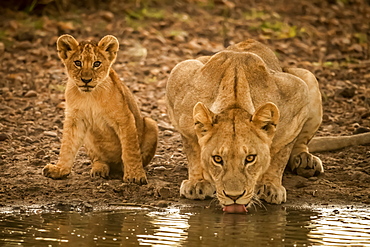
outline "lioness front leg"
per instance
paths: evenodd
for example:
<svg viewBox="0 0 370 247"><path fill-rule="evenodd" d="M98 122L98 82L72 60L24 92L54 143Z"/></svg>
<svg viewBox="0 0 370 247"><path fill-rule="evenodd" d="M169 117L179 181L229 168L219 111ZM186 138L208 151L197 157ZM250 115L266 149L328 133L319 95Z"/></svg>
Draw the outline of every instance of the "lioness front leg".
<svg viewBox="0 0 370 247"><path fill-rule="evenodd" d="M317 157L309 153L308 144L311 139L316 132L321 122L321 108L316 110L312 109L311 108L310 113L311 117L307 120L298 136L291 153L288 164L291 170L299 175L304 177L308 177L317 176L324 172L322 161Z"/></svg>
<svg viewBox="0 0 370 247"><path fill-rule="evenodd" d="M180 196L190 199L198 199L203 200L210 197L213 197L215 193L215 187L208 181L204 179L203 174L203 169L201 165L200 150L199 144L195 142L191 143L186 137L182 136L183 143L185 152L187 156L188 162L188 173L189 179L182 182L180 189Z"/></svg>
<svg viewBox="0 0 370 247"><path fill-rule="evenodd" d="M72 169L74 159L79 148L82 144L86 131L86 127L81 119L77 117L71 116L67 114L63 129L63 134L61 147L59 159L57 165L48 164L43 168L42 172L44 176L49 177L55 179L60 179L65 177L69 175Z"/></svg>
<svg viewBox="0 0 370 247"><path fill-rule="evenodd" d="M292 150L288 164L291 170L297 172L297 174L305 177L309 177L316 176L324 172L324 169L321 160L317 157L309 153L308 147L307 146L309 142L315 134L319 127L322 121L322 104L321 95L316 77L310 72L308 70L295 68L285 68L284 71L294 75L302 79L307 85L309 90L308 94L310 100L307 108L308 110L308 118L299 134Z"/></svg>
<svg viewBox="0 0 370 247"><path fill-rule="evenodd" d="M276 204L280 204L286 202L286 190L282 184L282 179L284 171L292 149L293 143L287 145L278 151L271 150L272 155L270 165L268 169L262 176L260 180L257 184L256 191L260 199L264 200L269 203Z"/></svg>

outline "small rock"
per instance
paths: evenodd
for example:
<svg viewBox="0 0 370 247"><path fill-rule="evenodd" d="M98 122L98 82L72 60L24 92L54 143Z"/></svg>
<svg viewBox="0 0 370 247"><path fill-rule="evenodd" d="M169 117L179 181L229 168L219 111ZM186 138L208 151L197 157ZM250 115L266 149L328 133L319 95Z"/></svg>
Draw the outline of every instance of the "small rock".
<svg viewBox="0 0 370 247"><path fill-rule="evenodd" d="M4 141L11 138L10 137L9 135L4 133L0 133L0 141Z"/></svg>
<svg viewBox="0 0 370 247"><path fill-rule="evenodd" d="M347 87L339 91L339 95L340 95L345 98L352 98L354 97L356 92L356 88L354 87Z"/></svg>
<svg viewBox="0 0 370 247"><path fill-rule="evenodd" d="M156 206L161 207L168 207L169 206L169 202L162 200L160 202L159 200L156 204Z"/></svg>
<svg viewBox="0 0 370 247"><path fill-rule="evenodd" d="M171 192L169 188L161 187L163 188L159 188L157 192L158 192L158 194L161 198L166 199L170 197L171 197Z"/></svg>
<svg viewBox="0 0 370 247"><path fill-rule="evenodd" d="M28 97L36 97L37 96L37 92L33 90L28 91L24 96L24 97L30 98Z"/></svg>
<svg viewBox="0 0 370 247"><path fill-rule="evenodd" d="M297 182L298 183L294 186L297 188L303 188L308 186L307 183L303 182L304 181L301 181Z"/></svg>
<svg viewBox="0 0 370 247"><path fill-rule="evenodd" d="M163 166L157 166L159 167L154 167L153 170L158 171L164 171L167 169Z"/></svg>
<svg viewBox="0 0 370 247"><path fill-rule="evenodd" d="M33 138L27 137L23 140L28 143L32 143L35 141L32 139Z"/></svg>
<svg viewBox="0 0 370 247"><path fill-rule="evenodd" d="M173 135L173 131L169 130L165 130L163 132L165 137L166 136L172 136Z"/></svg>
<svg viewBox="0 0 370 247"><path fill-rule="evenodd" d="M111 22L114 18L114 14L112 12L108 11L102 11L101 10L100 15L102 18L103 19L108 22Z"/></svg>
<svg viewBox="0 0 370 247"><path fill-rule="evenodd" d="M50 131L44 131L44 135L53 137L57 137L58 136L56 132Z"/></svg>
<svg viewBox="0 0 370 247"><path fill-rule="evenodd" d="M5 46L3 42L0 42L0 56L4 53L5 49Z"/></svg>
<svg viewBox="0 0 370 247"><path fill-rule="evenodd" d="M363 127L359 127L355 129L353 133L354 135L359 134L370 132L370 129L368 128Z"/></svg>
<svg viewBox="0 0 370 247"><path fill-rule="evenodd" d="M41 158L46 155L46 154L44 150L40 150L35 154L36 158Z"/></svg>
<svg viewBox="0 0 370 247"><path fill-rule="evenodd" d="M65 109L66 108L66 104L63 100L63 102L60 102L57 106L58 109Z"/></svg>

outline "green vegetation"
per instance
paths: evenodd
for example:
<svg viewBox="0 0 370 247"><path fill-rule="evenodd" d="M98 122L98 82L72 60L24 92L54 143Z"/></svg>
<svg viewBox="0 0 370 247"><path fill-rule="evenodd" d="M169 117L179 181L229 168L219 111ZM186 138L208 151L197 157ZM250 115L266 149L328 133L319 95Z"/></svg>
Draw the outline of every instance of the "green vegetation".
<svg viewBox="0 0 370 247"><path fill-rule="evenodd" d="M151 8L143 7L145 8L133 9L127 9L126 12L125 20L128 26L133 27L131 28L137 29L141 27L145 27L146 25L145 21L150 20L163 20L165 16L165 11L162 9Z"/></svg>
<svg viewBox="0 0 370 247"><path fill-rule="evenodd" d="M302 35L305 31L305 29L300 27L295 26L283 21L280 15L274 12L270 13L267 13L263 11L252 8L250 11L244 13L244 18L248 21L248 25L250 30L262 30L263 34L266 39L282 39L291 38Z"/></svg>

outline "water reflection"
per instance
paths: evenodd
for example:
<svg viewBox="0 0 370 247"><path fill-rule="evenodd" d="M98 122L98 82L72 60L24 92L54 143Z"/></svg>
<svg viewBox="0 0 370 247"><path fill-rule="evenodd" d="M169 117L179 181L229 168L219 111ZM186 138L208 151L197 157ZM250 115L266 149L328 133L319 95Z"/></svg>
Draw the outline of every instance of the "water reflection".
<svg viewBox="0 0 370 247"><path fill-rule="evenodd" d="M113 212L98 212L83 214L72 212L41 214L0 214L0 246L119 246L346 246L350 245L363 246L370 246L370 208L349 209L345 208L325 208L312 210L295 208L286 208L279 206L269 206L267 210L261 209L242 215L223 214L211 209L189 210L171 209L160 211L152 211L148 209L129 208Z"/></svg>
<svg viewBox="0 0 370 247"><path fill-rule="evenodd" d="M154 233L150 234L137 235L138 241L140 245L157 246L155 245L162 246L182 246L182 245L188 237L188 230L190 226L188 222L191 214L181 214L179 209L173 209L165 212L151 212L147 214L151 218L150 223L154 226L159 228L154 230Z"/></svg>

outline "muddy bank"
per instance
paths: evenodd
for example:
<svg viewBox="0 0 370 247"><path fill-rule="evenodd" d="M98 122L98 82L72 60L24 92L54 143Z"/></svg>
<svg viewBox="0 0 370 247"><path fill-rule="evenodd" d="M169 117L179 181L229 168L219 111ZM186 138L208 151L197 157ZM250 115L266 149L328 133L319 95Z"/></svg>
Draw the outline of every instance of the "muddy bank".
<svg viewBox="0 0 370 247"><path fill-rule="evenodd" d="M324 120L317 135L323 136L349 135L370 129L370 74L369 23L363 21L370 19L370 7L367 1L283 1L272 4L267 0L258 3L241 1L231 2L227 1L210 4L206 1L178 1L173 5L157 2L146 6L129 2L117 6L114 1L95 9L70 9L62 13L51 6L44 6L42 12L28 13L23 11L0 8L0 122L0 207L32 206L36 205L66 209L89 210L94 208L128 204L159 206L186 204L205 207L218 205L216 200L198 202L179 198L179 188L182 180L187 179L187 162L182 150L180 136L169 123L164 102L166 80L172 68L180 61L216 52L228 45L250 38L256 39L268 45L275 50L283 66L300 67L312 71L318 79L323 97ZM56 54L55 42L59 35L69 32L79 40L89 38L98 39L107 34L115 35L120 40L120 50L114 68L138 99L143 115L152 117L158 122L160 133L158 150L152 163L146 168L149 184L144 186L125 184L121 181L89 177L90 162L83 148L78 153L72 174L63 180L53 180L40 175L45 163L57 163L63 127L64 92L66 77L63 67ZM283 182L287 190L288 205L370 204L370 145L317 154L324 162L325 174L318 178L305 178L286 172Z"/></svg>

